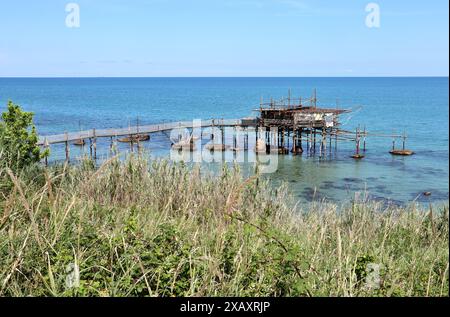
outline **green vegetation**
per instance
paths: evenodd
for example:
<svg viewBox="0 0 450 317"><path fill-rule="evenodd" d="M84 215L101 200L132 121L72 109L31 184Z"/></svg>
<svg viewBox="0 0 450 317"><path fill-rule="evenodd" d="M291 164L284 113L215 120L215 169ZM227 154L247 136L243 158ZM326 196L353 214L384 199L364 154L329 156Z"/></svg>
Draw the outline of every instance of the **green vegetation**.
<svg viewBox="0 0 450 317"><path fill-rule="evenodd" d="M39 147L37 146L38 138L35 127L33 124L33 113L22 111L20 107L9 100L7 107L7 111L2 113L2 120L0 120L0 153L2 154L0 163L0 167L4 167L7 166L14 170L18 170L24 167L37 162L49 154L48 151L41 152Z"/></svg>
<svg viewBox="0 0 450 317"><path fill-rule="evenodd" d="M302 208L295 204L284 187L274 189L258 177L243 179L238 170L224 168L219 176L204 174L199 169L131 156L124 161L114 157L97 168L88 160L77 166L34 167L16 171L0 166L0 179L9 179L13 185L0 192L0 296L449 296L448 207L444 206L435 210L423 210L414 205L406 207L385 207L376 203L355 203L342 208L332 204L319 203Z"/></svg>

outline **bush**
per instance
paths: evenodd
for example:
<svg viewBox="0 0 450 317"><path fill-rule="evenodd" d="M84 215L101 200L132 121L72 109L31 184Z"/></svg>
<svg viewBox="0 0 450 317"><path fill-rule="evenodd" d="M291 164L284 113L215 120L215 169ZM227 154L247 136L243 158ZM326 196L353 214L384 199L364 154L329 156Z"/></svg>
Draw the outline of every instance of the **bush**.
<svg viewBox="0 0 450 317"><path fill-rule="evenodd" d="M7 111L2 114L0 124L0 164L3 168L6 166L16 171L26 166L36 163L49 154L47 149L42 152L37 144L38 138L35 127L33 123L33 113L24 111L17 105L10 101L9 100L7 107Z"/></svg>

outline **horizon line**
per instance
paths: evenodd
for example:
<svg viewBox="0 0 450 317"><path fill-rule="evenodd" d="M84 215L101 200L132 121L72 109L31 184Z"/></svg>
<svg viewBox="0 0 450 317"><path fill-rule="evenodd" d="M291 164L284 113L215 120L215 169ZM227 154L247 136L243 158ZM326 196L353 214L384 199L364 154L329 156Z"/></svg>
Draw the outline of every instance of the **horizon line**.
<svg viewBox="0 0 450 317"><path fill-rule="evenodd" d="M407 75L396 75L392 76L386 75L378 75L374 76L0 76L0 79L110 79L108 78L115 79L113 78L121 79L126 78L135 79L140 78L144 79L155 78L188 78L192 79L199 78L260 78L326 78L449 78L449 75L415 75L411 76Z"/></svg>

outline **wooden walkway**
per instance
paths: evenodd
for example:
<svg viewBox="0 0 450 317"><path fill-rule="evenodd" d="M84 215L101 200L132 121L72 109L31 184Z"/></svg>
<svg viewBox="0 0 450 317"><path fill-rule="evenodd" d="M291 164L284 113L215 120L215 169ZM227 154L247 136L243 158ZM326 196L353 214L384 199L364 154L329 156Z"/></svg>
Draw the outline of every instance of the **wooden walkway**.
<svg viewBox="0 0 450 317"><path fill-rule="evenodd" d="M198 126L194 126L194 121L179 121L181 122L161 123L157 124L124 128L99 129L95 129L77 132L71 132L55 135L39 136L38 145L42 146L76 141L81 139L102 138L109 137L130 136L142 134L146 134L169 131L175 129L195 128ZM218 127L256 127L257 122L255 118L245 118L243 119L217 119L201 120L201 125L197 128Z"/></svg>
<svg viewBox="0 0 450 317"><path fill-rule="evenodd" d="M118 137L126 137L130 139L130 147L133 152L133 144L136 143L139 151L139 139L133 140L133 136L144 135L149 135L153 133L165 132L180 129L180 143L184 129L193 129L216 128L222 130L220 144L216 144L222 150L226 150L224 133L223 129L227 127L240 128L244 129L244 150L249 150L248 134L251 127L255 134L255 151L271 152L274 145L279 154L287 154L291 152L298 155L304 152L315 155L317 145L321 157L328 152L332 152L333 142L335 151L339 141L356 143L356 154L351 157L360 159L364 157L360 152L360 146L365 153L366 149L366 137L370 136L383 137L393 137L391 154L396 154L395 145L395 138L403 138L402 155L405 150L406 135L390 135L371 133L358 127L355 132L340 129L336 126L328 130L323 122L322 129L313 128L300 130L294 133L288 129L280 129L276 126L262 126L259 118L243 118L241 119L212 119L174 122L124 128L97 129L53 135L39 136L38 145L47 148L55 144L65 144L65 153L66 161L70 161L70 143L84 146L85 142L78 142L82 140L89 140L89 151L91 158L97 159L97 139L102 138L111 138L111 150L115 139L123 143ZM237 135L233 134L233 148L237 150ZM261 146L259 142L263 142L263 150L257 148ZM306 149L302 145L306 140ZM47 157L44 164L48 164ZM214 134L210 138L214 140Z"/></svg>

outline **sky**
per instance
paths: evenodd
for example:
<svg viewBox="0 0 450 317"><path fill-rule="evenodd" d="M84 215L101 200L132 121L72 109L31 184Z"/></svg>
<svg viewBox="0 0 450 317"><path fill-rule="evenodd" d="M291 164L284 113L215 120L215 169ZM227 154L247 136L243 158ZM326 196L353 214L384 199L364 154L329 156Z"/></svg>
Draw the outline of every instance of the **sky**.
<svg viewBox="0 0 450 317"><path fill-rule="evenodd" d="M141 0L42 0L38 1L20 0L0 0L0 77L151 77L268 76L304 77L313 76L448 76L449 63L448 0L385 0L381 1L343 0ZM71 2L79 6L79 27L67 27L66 20L74 11L66 12L66 5ZM367 16L374 17L374 11L366 12L366 6L373 1L379 7L379 26L367 27Z"/></svg>

